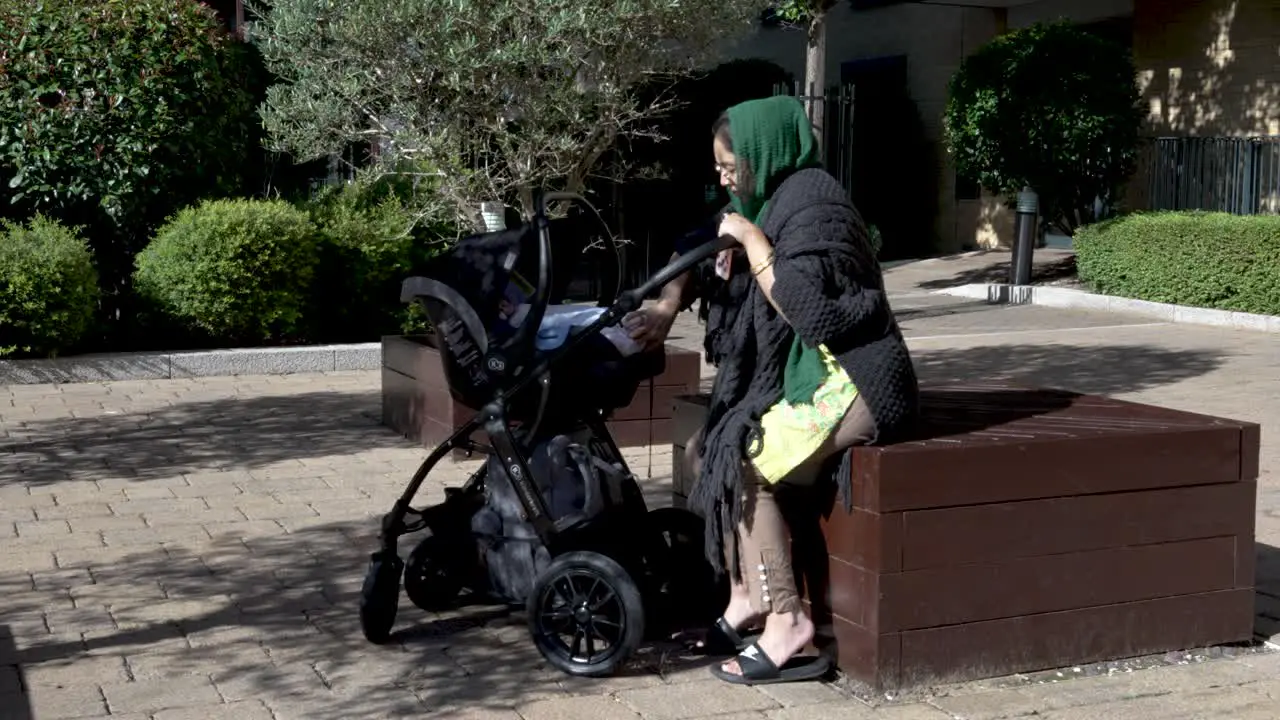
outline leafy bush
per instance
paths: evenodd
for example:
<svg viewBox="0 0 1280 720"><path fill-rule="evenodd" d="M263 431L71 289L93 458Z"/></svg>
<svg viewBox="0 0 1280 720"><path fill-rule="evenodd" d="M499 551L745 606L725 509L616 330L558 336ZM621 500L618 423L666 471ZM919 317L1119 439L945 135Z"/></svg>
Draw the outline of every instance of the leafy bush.
<svg viewBox="0 0 1280 720"><path fill-rule="evenodd" d="M948 146L960 175L1010 199L1027 184L1039 194L1044 217L1069 233L1079 226L1093 221L1094 199L1101 198L1108 207L1114 204L1118 192L1135 167L1140 126L1143 116L1132 57L1127 49L1066 22L1033 25L998 37L964 60L952 80L944 121Z"/></svg>
<svg viewBox="0 0 1280 720"><path fill-rule="evenodd" d="M1222 213L1188 212L1160 212L1128 215L1079 229L1074 240L1079 278L1098 292L1150 301L1247 312L1280 315L1280 216L1239 216Z"/></svg>
<svg viewBox="0 0 1280 720"><path fill-rule="evenodd" d="M184 325L218 340L249 343L295 339L301 330L317 258L316 231L306 213L283 201L243 200L209 200L198 206L182 210L158 232L157 236L136 259L135 286L141 296Z"/></svg>
<svg viewBox="0 0 1280 720"><path fill-rule="evenodd" d="M98 278L88 246L77 232L42 216L37 216L24 226L4 221L0 227L0 356L13 354L50 356L77 343L92 324L98 301Z"/></svg>
<svg viewBox="0 0 1280 720"><path fill-rule="evenodd" d="M240 176L262 133L255 109L266 88L260 60L252 47L231 37L206 5L190 0L0 0L0 171L0 212L22 218L37 210L69 223L87 225L101 261L126 277L137 242L175 210L210 195L239 191ZM124 247L110 248L105 242L124 241Z"/></svg>
<svg viewBox="0 0 1280 720"><path fill-rule="evenodd" d="M442 246L432 236L440 230L422 219L432 215L426 209L410 207L410 199L403 197L411 190L385 182L359 181L322 191L307 207L319 233L319 258L308 325L312 339L340 342L376 340L380 335L401 333L411 312L399 299L399 285L413 268Z"/></svg>

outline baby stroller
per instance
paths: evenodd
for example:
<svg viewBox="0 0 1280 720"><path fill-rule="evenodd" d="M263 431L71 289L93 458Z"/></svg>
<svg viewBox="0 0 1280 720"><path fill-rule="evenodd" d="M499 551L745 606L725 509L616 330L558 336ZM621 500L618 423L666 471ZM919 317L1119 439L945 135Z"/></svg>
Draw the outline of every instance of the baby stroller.
<svg viewBox="0 0 1280 720"><path fill-rule="evenodd" d="M713 572L704 555L704 523L696 514L675 508L648 510L639 486L604 423L612 411L628 405L642 380L663 372L664 352L638 352L616 325L648 295L731 244L727 237L708 242L662 269L640 287L619 293L620 281L602 291L597 307L548 306L554 285L548 202L576 196L539 195L532 223L518 228L468 237L403 282L401 301L421 303L431 324L452 398L477 414L428 455L391 511L382 518L379 549L371 555L359 605L362 632L374 644L388 641L395 621L402 577L406 595L417 607L433 612L456 605L462 596L495 598L525 608L532 640L546 661L567 674L589 676L611 675L644 641L713 621L727 600L727 584ZM486 462L461 488L447 488L444 502L418 510L411 505L426 476L439 461L455 450L484 453ZM400 537L426 531L405 561L398 552ZM479 429L488 443L470 440ZM522 282L524 268L537 282Z"/></svg>

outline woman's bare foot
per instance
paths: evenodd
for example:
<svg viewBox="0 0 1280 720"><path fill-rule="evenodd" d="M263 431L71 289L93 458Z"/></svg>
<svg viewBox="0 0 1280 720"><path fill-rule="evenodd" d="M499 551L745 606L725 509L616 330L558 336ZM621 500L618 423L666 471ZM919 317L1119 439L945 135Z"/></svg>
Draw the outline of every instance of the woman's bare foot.
<svg viewBox="0 0 1280 720"><path fill-rule="evenodd" d="M762 617L762 613L753 609L750 602L750 598L744 586L743 588L734 587L731 591L730 600L722 616L726 624L737 633L752 625ZM697 642L695 646L699 651L708 649L709 641L705 639ZM725 640L734 641L734 637L730 636L716 641L717 649ZM713 627L711 632L716 632Z"/></svg>
<svg viewBox="0 0 1280 720"><path fill-rule="evenodd" d="M730 601L723 615L727 623L736 630L740 630L750 622L760 618L761 614L752 608L748 597L731 596Z"/></svg>
<svg viewBox="0 0 1280 720"><path fill-rule="evenodd" d="M812 641L815 633L815 627L809 617L803 612L782 614L774 613L767 616L765 629L758 641L760 648L776 666L780 668ZM725 672L741 676L742 671L736 659L732 659L721 665Z"/></svg>

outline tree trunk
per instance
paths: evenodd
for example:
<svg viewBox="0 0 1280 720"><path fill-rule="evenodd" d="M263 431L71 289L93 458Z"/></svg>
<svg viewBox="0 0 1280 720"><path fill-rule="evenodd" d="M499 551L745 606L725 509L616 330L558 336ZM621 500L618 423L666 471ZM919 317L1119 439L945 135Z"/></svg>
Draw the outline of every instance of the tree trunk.
<svg viewBox="0 0 1280 720"><path fill-rule="evenodd" d="M810 120L820 148L825 138L824 130L825 126L826 50L827 31L825 10L818 10L809 18L806 59L806 88L805 95L810 96L807 102Z"/></svg>
<svg viewBox="0 0 1280 720"><path fill-rule="evenodd" d="M522 217L525 222L530 222L534 219L535 209L534 193L532 187L526 184L521 184L518 190L518 199L520 204Z"/></svg>

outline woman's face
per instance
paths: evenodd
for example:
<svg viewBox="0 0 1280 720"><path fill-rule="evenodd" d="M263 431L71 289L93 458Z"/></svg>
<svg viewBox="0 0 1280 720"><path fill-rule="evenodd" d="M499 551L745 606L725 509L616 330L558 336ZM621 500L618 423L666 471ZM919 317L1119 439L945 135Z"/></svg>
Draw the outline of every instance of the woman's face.
<svg viewBox="0 0 1280 720"><path fill-rule="evenodd" d="M714 138L713 148L717 170L721 184L731 193L737 194L737 178L738 172L736 157L725 145L719 136Z"/></svg>

